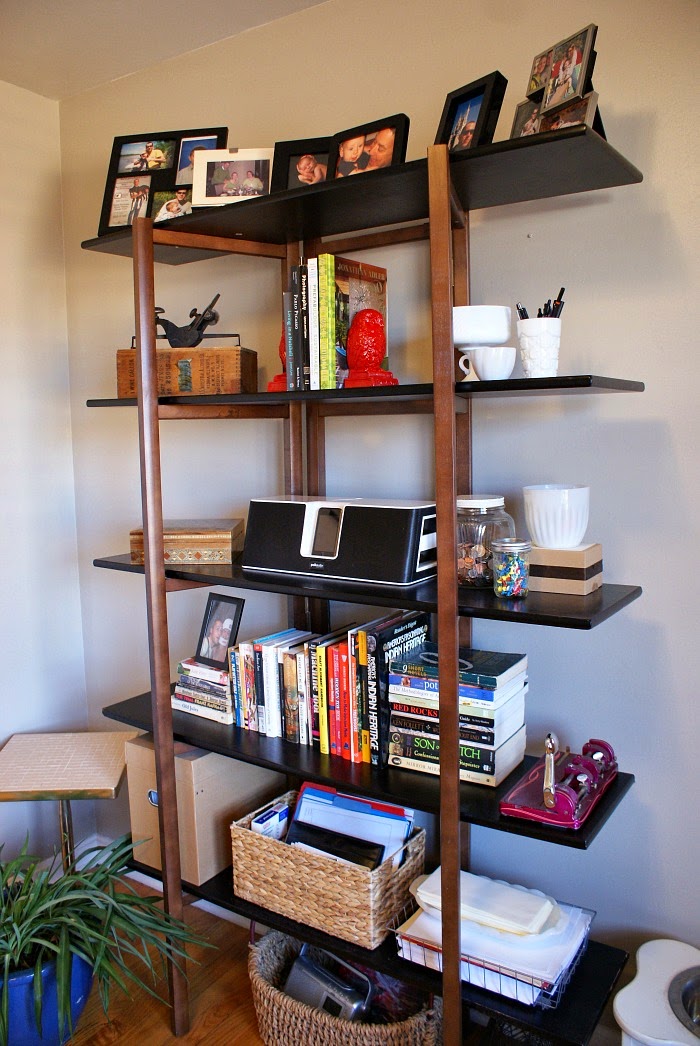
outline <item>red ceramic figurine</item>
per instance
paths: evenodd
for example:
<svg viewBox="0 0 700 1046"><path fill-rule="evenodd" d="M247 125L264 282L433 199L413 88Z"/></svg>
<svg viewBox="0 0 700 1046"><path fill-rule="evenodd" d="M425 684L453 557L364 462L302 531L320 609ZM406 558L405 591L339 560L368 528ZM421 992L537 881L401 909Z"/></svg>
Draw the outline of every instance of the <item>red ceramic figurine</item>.
<svg viewBox="0 0 700 1046"><path fill-rule="evenodd" d="M283 327L278 349L279 356L282 363L283 370L281 374L275 375L272 380L268 382L267 391L272 392L287 391L286 361L286 344L284 327Z"/></svg>
<svg viewBox="0 0 700 1046"><path fill-rule="evenodd" d="M388 370L382 369L381 365L386 353L386 338L383 315L375 309L365 309L357 312L353 319L347 335L347 360L349 371L344 383L344 388L390 385L397 385L398 381Z"/></svg>

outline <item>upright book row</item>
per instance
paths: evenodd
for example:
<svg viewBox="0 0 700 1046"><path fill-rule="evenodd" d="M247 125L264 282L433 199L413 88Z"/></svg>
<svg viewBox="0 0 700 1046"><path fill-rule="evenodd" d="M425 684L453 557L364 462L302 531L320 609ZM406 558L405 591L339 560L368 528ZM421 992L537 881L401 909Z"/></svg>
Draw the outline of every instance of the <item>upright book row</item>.
<svg viewBox="0 0 700 1046"><path fill-rule="evenodd" d="M285 330L285 367L288 390L316 390L342 388L348 373L347 340L349 328L358 311L371 308L381 312L386 330L387 310L387 270L382 267L324 253L292 267L289 288L283 295Z"/></svg>
<svg viewBox="0 0 700 1046"><path fill-rule="evenodd" d="M387 696L388 665L393 657L403 657L428 640L430 617L426 612L396 610L364 624L343 627L323 636L294 628L240 642L229 650L229 672L199 665L191 658L180 663L172 697L173 708L247 730L316 748L323 754L333 754L353 761L382 765L387 757L389 724Z"/></svg>

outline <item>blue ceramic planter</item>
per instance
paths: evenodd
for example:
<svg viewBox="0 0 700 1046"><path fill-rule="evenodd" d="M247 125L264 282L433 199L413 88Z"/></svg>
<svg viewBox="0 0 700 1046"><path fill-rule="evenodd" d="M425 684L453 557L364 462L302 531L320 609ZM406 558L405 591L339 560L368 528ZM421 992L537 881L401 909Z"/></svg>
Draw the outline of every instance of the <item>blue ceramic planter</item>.
<svg viewBox="0 0 700 1046"><path fill-rule="evenodd" d="M43 988L42 1022L41 1033L37 1030L34 1013L33 991L34 971L19 971L9 976L9 1046L59 1046L69 1040L68 1030L63 1028L63 1036L59 1035L55 970L55 963L48 963L42 968ZM88 998L93 981L91 967L81 959L73 956L71 987L71 1012L74 1029Z"/></svg>

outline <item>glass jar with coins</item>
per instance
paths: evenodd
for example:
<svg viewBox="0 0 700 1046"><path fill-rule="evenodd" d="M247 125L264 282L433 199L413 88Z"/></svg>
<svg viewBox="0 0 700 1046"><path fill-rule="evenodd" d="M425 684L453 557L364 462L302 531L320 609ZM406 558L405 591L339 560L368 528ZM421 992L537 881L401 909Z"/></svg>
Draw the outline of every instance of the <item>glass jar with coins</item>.
<svg viewBox="0 0 700 1046"><path fill-rule="evenodd" d="M516 537L514 519L506 512L502 495L459 495L456 500L457 516L457 561L458 581L460 585L485 588L493 586L492 544L494 540Z"/></svg>

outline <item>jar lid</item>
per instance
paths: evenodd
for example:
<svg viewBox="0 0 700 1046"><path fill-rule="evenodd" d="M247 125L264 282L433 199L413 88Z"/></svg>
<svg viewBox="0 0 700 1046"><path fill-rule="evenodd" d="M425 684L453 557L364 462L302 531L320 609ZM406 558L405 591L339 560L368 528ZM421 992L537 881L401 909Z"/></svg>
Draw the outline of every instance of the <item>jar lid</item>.
<svg viewBox="0 0 700 1046"><path fill-rule="evenodd" d="M491 545L491 552L497 552L512 553L517 554L531 551L532 546L530 541L513 538L501 538L492 540Z"/></svg>
<svg viewBox="0 0 700 1046"><path fill-rule="evenodd" d="M457 508L467 508L482 509L500 507L504 507L504 497L492 494L487 494L483 495L458 495L456 501Z"/></svg>

